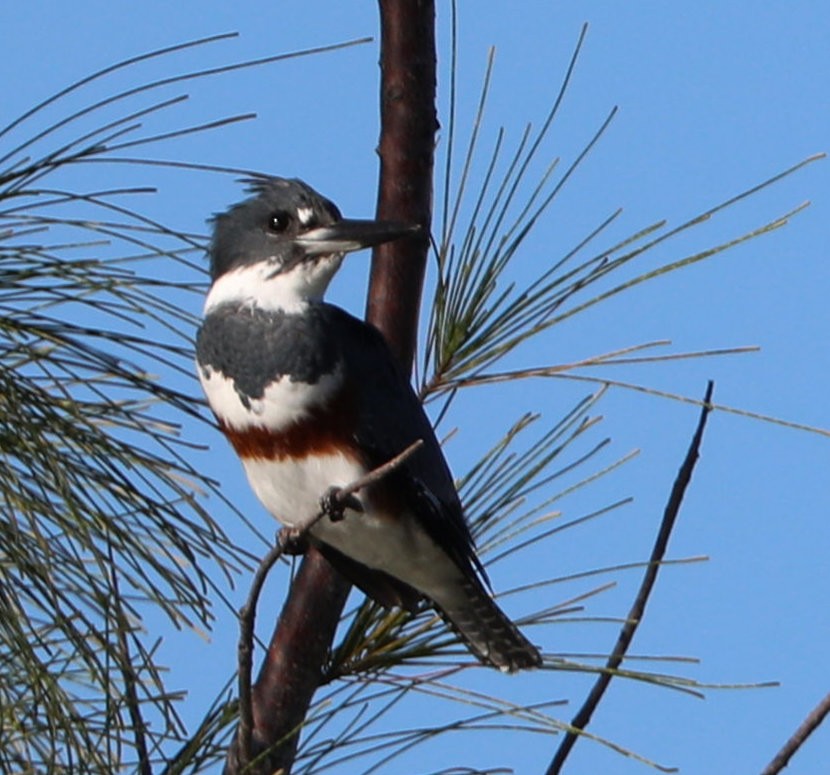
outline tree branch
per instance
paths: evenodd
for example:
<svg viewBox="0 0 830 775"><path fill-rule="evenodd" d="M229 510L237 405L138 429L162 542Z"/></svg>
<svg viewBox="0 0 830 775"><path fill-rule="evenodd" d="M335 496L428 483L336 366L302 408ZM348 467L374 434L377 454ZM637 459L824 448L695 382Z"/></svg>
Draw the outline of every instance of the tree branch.
<svg viewBox="0 0 830 775"><path fill-rule="evenodd" d="M797 752L807 739L820 725L830 712L830 693L828 693L808 715L789 739L763 771L760 775L776 775L788 766L790 758Z"/></svg>
<svg viewBox="0 0 830 775"><path fill-rule="evenodd" d="M415 351L418 317L430 235L435 133L438 128L435 105L436 61L434 30L435 13L433 0L379 0L381 28L381 134L379 146L380 170L377 217L418 224L423 228L410 237L381 245L374 249L366 318L382 332L391 348L406 369L411 369Z"/></svg>
<svg viewBox="0 0 830 775"><path fill-rule="evenodd" d="M419 306L429 244L435 132L438 126L435 109L435 12L433 0L379 0L381 23L381 101L380 174L377 217L413 223L422 227L419 233L374 249L366 318L384 334L389 346L407 370L411 369L415 350ZM351 585L336 572L313 545L302 562L271 639L269 648L252 693L254 722L252 750L273 750L266 763L248 769L253 773L269 773L281 767L288 773L295 757L298 735L315 690ZM232 747L225 773L235 773Z"/></svg>
<svg viewBox="0 0 830 775"><path fill-rule="evenodd" d="M262 730L271 728L267 718L262 718L263 704L254 702L255 693L263 691L259 680L256 690L251 686L252 664L256 611L260 595L268 574L273 566L286 551L289 543L304 537L319 520L327 516L333 519L332 506L346 507L351 496L359 490L375 483L400 466L422 446L422 440L416 440L398 455L347 485L336 489L320 499L326 503L315 516L297 532L284 529L279 532L278 540L261 561L255 573L248 597L240 612L240 635L238 649L239 722L235 742L229 753L226 772L245 772L255 757L261 756L269 773L285 765L278 759L283 752L272 753L268 747L280 744L286 735L263 735ZM264 705L272 705L279 694L278 686L266 697ZM296 745L296 735L290 747L292 761ZM279 715L270 717L278 721Z"/></svg>
<svg viewBox="0 0 830 775"><path fill-rule="evenodd" d="M595 710L621 663L631 643L644 614L648 600L655 583L677 517L697 460L708 415L711 410L713 384L710 380L703 400L704 404L696 430L685 458L675 480L643 579L632 607L619 634L618 639L603 671L598 678L584 703L571 722L569 731L565 735L547 771L547 775L559 775L566 760L581 732L587 727Z"/></svg>
<svg viewBox="0 0 830 775"><path fill-rule="evenodd" d="M295 757L299 730L318 684L322 666L328 653L350 587L314 547L310 546L300 566L270 640L269 645L252 692L253 724L251 746L252 765L244 771L252 775L263 775L281 771L289 773ZM240 774L237 737L229 750L224 773L228 775Z"/></svg>

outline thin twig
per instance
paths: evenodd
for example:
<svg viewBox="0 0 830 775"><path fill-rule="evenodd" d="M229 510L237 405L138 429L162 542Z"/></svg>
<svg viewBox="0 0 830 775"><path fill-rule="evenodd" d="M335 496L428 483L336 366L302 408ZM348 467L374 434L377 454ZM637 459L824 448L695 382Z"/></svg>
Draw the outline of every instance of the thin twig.
<svg viewBox="0 0 830 775"><path fill-rule="evenodd" d="M239 726L237 732L238 751L236 758L237 772L243 772L252 760L253 748L252 744L254 724L252 680L253 644L257 604L268 573L284 553L288 540L295 540L306 535L315 524L330 513L330 509L321 508L319 512L297 532L291 533L280 531L278 541L264 556L256 570L246 602L240 610L240 635L238 645ZM349 497L361 489L372 485L402 465L424 444L419 438L396 456L345 486L337 488L331 495L332 502L341 506L347 505Z"/></svg>
<svg viewBox="0 0 830 775"><path fill-rule="evenodd" d="M375 483L399 467L423 445L423 441L419 438L396 456L350 484L337 490L335 497L338 502L345 503L348 497L362 488Z"/></svg>
<svg viewBox="0 0 830 775"><path fill-rule="evenodd" d="M151 775L152 771L145 734L146 725L142 713L137 691L138 680L133 665L127 633L129 625L121 604L122 599L117 579L117 566L113 553L111 543L108 547L115 623L117 630L117 639L120 667L124 684L124 690L138 763L138 771L140 775Z"/></svg>
<svg viewBox="0 0 830 775"><path fill-rule="evenodd" d="M637 345L571 362L550 366L480 374L452 379L430 386L431 390L445 392L462 388L509 382L521 379L562 376L571 371L582 368L640 364L702 358L707 357L756 353L761 349L756 346L740 346L697 351L691 351L645 357L620 357L629 353L669 344L668 339ZM597 378L596 382L603 382L602 378Z"/></svg>
<svg viewBox="0 0 830 775"><path fill-rule="evenodd" d="M807 739L820 725L830 712L830 693L828 693L808 715L772 760L762 772L761 775L777 775L787 766L791 757L797 752Z"/></svg>
<svg viewBox="0 0 830 775"><path fill-rule="evenodd" d="M625 656L644 614L647 603L654 585L686 490L689 484L698 456L707 418L711 408L713 384L710 380L708 384L698 425L682 465L675 480L643 579L634 602L605 666L581 708L571 722L569 730L564 737L547 771L547 775L558 775L562 770L563 765L580 734L587 726L606 689ZM670 772L675 770L665 769Z"/></svg>
<svg viewBox="0 0 830 775"><path fill-rule="evenodd" d="M254 720L252 682L253 640L257 603L266 578L271 569L283 554L285 544L279 539L264 556L256 570L247 600L239 612L240 622L240 635L238 645L238 681L239 703L239 723L237 731L238 757L238 771L244 771L252 757L252 740ZM316 517L311 524L317 521Z"/></svg>
<svg viewBox="0 0 830 775"><path fill-rule="evenodd" d="M703 402L699 399L695 399L681 394L665 391L635 383L601 377L596 377L567 373L548 374L552 378L562 379L609 387L615 387L642 393L649 395L695 405L702 406ZM826 437L830 437L830 429L823 428L790 421L773 416L738 408L730 405L712 404L711 409L792 429L816 434Z"/></svg>

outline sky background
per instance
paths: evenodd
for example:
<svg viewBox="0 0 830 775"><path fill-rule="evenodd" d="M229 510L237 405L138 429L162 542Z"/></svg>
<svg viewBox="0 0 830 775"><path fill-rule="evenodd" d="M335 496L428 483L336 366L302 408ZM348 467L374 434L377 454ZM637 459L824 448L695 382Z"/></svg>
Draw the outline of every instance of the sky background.
<svg viewBox="0 0 830 775"><path fill-rule="evenodd" d="M786 3L522 2L459 3L458 131L461 142L469 132L490 45L496 47L496 65L480 144L489 150L500 125L514 148L526 123L541 124L557 91L583 22L591 25L561 116L542 148L535 175L557 156L565 170L615 105L620 113L531 236L510 276L526 281L563 254L617 207L625 210L601 244L610 244L660 219L679 224L830 146L830 5L819 1ZM615 680L589 730L687 773L759 772L830 685L826 654L830 628L828 437L718 412L711 417L701 459L668 551L671 559L707 555L709 562L665 568L631 651L700 658L699 665L645 665L715 684L780 681L780 688L708 691L704 701L644 685ZM830 163L820 160L642 258L642 271L742 235L811 199L812 205L784 228L679 273L645 284L556 327L512 358L513 366L545 366L662 338L678 351L759 344L760 354L605 370L603 376L697 397L712 377L718 403L829 430L828 387ZM348 2L76 2L3 3L0 7L2 124L84 75L132 55L210 34L237 30L241 37L119 73L21 127L22 138L79 105L155 77L377 34L376 4ZM244 112L257 112L258 120L156 147L151 155L303 177L355 218L372 215L377 175L377 42L194 82L163 94L191 93L189 103L147 124L156 132ZM493 571L496 589L648 557L662 509L697 419L695 407L630 391L612 390L595 410L605 417L593 439L613 438L597 467L637 449L635 461L559 503L565 518L576 518L630 495L634 503L555 538L528 561ZM454 470L460 474L525 411L538 411L551 424L591 388L560 380L475 391L459 401L449 423L460 429L446 450ZM242 196L234 176L107 167L66 174L79 190L153 181L161 190L139 204L144 212L178 229L205 234L207 218ZM558 743L557 738L461 735L425 747L387 772L427 772L455 764L512 766L519 773L542 771ZM187 633L165 633L164 653L176 685L192 690L193 719L224 683L235 657L235 628L230 614L224 612L209 642ZM480 685L522 703L551 697L571 700L558 716L569 720L589 688L591 679L555 673L507 679L484 676ZM183 430L212 448L199 462L222 479L226 494L267 533L273 523L255 501L225 441L201 427ZM570 622L534 631L533 637L550 653L607 652L616 640L617 624ZM571 757L568 773L648 773L644 765L582 740ZM368 260L354 256L331 288L330 300L362 315ZM639 582L639 572L615 575L618 587L587 602L588 615L623 617ZM440 160L446 146L449 31L447 4L439 1ZM822 728L793 761L793 773L825 773L830 753L830 729ZM591 590L596 580L553 587L554 603ZM507 602L515 615L543 602L530 598ZM420 724L424 707L412 704L403 722ZM279 605L285 576L269 588L270 604ZM477 162L472 179L481 181L483 162Z"/></svg>

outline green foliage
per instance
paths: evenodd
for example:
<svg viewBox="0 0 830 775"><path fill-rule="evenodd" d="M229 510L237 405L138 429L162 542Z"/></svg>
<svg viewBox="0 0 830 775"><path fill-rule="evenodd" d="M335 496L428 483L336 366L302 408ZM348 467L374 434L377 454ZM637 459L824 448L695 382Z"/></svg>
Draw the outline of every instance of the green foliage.
<svg viewBox="0 0 830 775"><path fill-rule="evenodd" d="M0 560L0 769L10 772L49 771L111 772L126 765L146 771L152 760L160 760L167 743L187 740L176 706L183 696L166 688L163 666L157 662L158 637L146 623L164 617L176 628L208 629L214 621L213 607L224 599L216 580L233 575L247 559L231 544L198 497L208 492L223 500L214 484L191 465L191 445L179 436L179 423L186 418L208 419L192 373L192 336L196 320L182 311L185 296L204 292L201 270L187 255L203 249L203 240L156 223L123 203L153 190L122 188L100 191L63 190L50 181L79 164L126 161L115 154L246 118L239 116L155 135L143 133L141 119L179 104L186 96L135 105L136 98L159 87L283 57L189 73L138 86L90 104L12 143L45 109L119 69L226 37L217 36L131 58L85 78L38 105L0 131L0 197ZM208 743L227 714L222 703L209 711L195 738L203 742L194 761L215 761L216 751ZM179 264L192 279L177 283L170 268ZM106 110L122 111L114 120Z"/></svg>
<svg viewBox="0 0 830 775"><path fill-rule="evenodd" d="M554 104L536 134L529 125L505 159L506 134L500 129L490 153L478 158L493 57L488 64L482 95L455 185L453 161L457 125L452 97L442 186L444 201L435 249L437 276L421 366L420 392L425 402L441 398L440 419L467 387L539 377L572 376L595 383L596 389L546 429L539 415L518 416L500 439L459 481L459 488L484 564L489 566L553 539L562 531L609 513L625 503L624 499L565 521L553 505L626 462L630 454L598 468L595 457L609 439L591 440L600 418L591 414L613 380L571 373L591 367L722 354L740 349L639 358L639 352L666 342L643 344L565 364L496 371L506 358L553 326L638 284L703 260L782 226L796 210L724 243L634 275L623 273L647 252L808 163L812 158L672 229L661 220L602 248L593 247L622 211L607 216L573 248L554 258L524 287L515 283L513 269L533 228L609 126L614 110L558 178L559 160L542 165L542 175L533 179L542 147L562 105L581 44L581 38ZM329 685L321 692L301 742L296 771L309 773L345 765L374 773L417 745L451 732L500 729L549 734L571 730L556 714L556 701L521 708L504 698L469 690L469 671L477 667L450 629L429 609L414 615L400 611L388 612L367 601L345 615L343 631L324 679ZM550 601L551 590L577 577L537 577L525 586L501 593L514 606L544 598L537 591L545 589L548 602L516 621L535 641L546 643L545 628L564 621L601 621L583 611L584 602L614 585L604 581L575 597ZM395 709L406 697L426 696L457 707L424 728L388 731ZM613 675L698 695L705 686L681 676L631 668L631 655ZM607 655L597 654L587 658L546 655L545 670L600 674ZM586 569L578 578L611 577L646 567L642 562L622 566ZM659 769L664 768L610 741L579 729L577 733ZM575 484L559 484L567 475L579 474ZM472 181L472 170L485 169L480 181Z"/></svg>

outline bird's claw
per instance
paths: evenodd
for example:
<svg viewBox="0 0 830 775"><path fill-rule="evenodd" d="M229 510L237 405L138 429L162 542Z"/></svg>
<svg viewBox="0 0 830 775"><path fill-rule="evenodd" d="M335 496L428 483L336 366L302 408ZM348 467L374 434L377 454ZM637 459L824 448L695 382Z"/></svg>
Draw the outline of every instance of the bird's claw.
<svg viewBox="0 0 830 775"><path fill-rule="evenodd" d="M346 508L362 513L363 509L361 502L354 494L343 495L342 488L332 485L320 499L320 507L322 512L333 522L341 521L344 517Z"/></svg>
<svg viewBox="0 0 830 775"><path fill-rule="evenodd" d="M308 540L306 532L302 528L292 527L282 527L277 534L277 541L283 552L288 555L301 555L305 554L308 548Z"/></svg>

